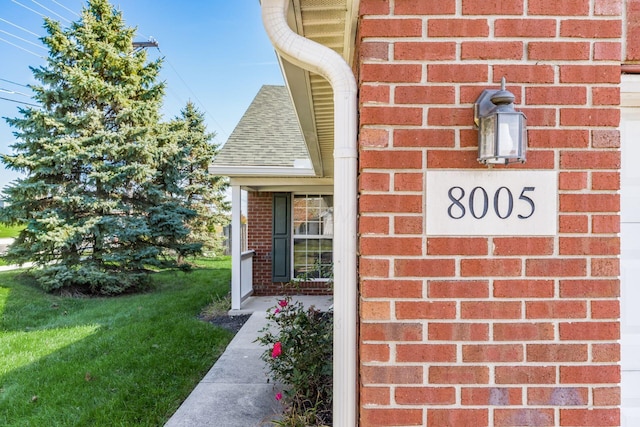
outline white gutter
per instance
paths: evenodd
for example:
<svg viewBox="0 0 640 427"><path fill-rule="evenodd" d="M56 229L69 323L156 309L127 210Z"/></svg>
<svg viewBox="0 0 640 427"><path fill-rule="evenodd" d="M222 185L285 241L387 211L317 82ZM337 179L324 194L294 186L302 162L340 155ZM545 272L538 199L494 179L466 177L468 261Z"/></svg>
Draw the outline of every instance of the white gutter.
<svg viewBox="0 0 640 427"><path fill-rule="evenodd" d="M334 326L333 383L333 426L338 427L357 427L357 404L356 400L357 380L357 277L356 273L357 181L357 85L352 70L342 57L332 50L297 34L288 26L286 18L290 0L262 0L262 18L267 33L274 47L281 56L293 64L324 77L332 85L334 96L334 207L335 214L334 231Z"/></svg>

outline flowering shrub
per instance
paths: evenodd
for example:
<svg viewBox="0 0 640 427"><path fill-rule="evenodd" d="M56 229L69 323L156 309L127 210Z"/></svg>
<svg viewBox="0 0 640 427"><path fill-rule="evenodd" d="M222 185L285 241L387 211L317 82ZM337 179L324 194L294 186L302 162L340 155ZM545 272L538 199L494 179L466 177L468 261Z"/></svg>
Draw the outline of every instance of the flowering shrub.
<svg viewBox="0 0 640 427"><path fill-rule="evenodd" d="M273 347L273 349L271 355L272 358L276 358L280 356L282 352L281 344L280 342L276 342Z"/></svg>
<svg viewBox="0 0 640 427"><path fill-rule="evenodd" d="M267 311L268 325L260 331L261 335L257 340L266 348L262 358L268 366L272 379L285 387L284 394L279 393L274 397L285 404L285 415L283 421L279 422L281 426L316 426L331 425L332 403L332 341L333 311L322 312L312 307L306 310L300 302L292 302L289 296L278 302L277 306Z"/></svg>

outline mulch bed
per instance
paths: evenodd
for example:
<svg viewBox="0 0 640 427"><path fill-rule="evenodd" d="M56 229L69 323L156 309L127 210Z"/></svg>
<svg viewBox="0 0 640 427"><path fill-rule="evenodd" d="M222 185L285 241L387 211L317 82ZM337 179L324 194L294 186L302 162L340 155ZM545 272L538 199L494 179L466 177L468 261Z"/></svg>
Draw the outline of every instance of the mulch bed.
<svg viewBox="0 0 640 427"><path fill-rule="evenodd" d="M200 316L200 319L204 321L212 324L216 326L221 327L230 331L234 333L234 334L238 332L251 315L249 314L242 315L236 315L232 316L226 315L222 315L211 317Z"/></svg>

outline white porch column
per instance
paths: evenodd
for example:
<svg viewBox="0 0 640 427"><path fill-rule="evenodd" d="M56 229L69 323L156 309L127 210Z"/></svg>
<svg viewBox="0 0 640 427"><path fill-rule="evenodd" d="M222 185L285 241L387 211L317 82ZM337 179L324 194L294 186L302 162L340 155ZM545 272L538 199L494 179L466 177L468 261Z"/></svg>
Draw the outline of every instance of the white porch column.
<svg viewBox="0 0 640 427"><path fill-rule="evenodd" d="M241 208L242 204L241 197L241 187L238 185L232 185L232 219L231 244L232 266L232 287L231 292L232 302L231 306L232 310L240 310L242 301L241 286L242 281L241 272L241 255L242 251L241 232Z"/></svg>

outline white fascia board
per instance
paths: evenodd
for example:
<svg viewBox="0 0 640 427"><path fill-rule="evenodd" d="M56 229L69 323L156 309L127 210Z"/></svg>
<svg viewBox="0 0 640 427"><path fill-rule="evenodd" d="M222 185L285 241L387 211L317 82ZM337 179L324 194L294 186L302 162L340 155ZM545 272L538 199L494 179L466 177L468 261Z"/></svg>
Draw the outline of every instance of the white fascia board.
<svg viewBox="0 0 640 427"><path fill-rule="evenodd" d="M249 176L253 177L257 176L274 177L300 177L317 177L313 169L305 168L281 167L276 167L262 166L258 167L254 166L209 166L209 173L218 176Z"/></svg>
<svg viewBox="0 0 640 427"><path fill-rule="evenodd" d="M360 0L347 0L347 18L345 24L344 47L343 49L344 53L343 58L350 64L354 64L356 32L357 32L357 26L359 15Z"/></svg>
<svg viewBox="0 0 640 427"><path fill-rule="evenodd" d="M300 127L309 155L317 176L324 176L324 166L318 139L316 124L311 95L309 76L309 72L288 62L278 54L277 56L279 61L281 70L286 81L289 93Z"/></svg>
<svg viewBox="0 0 640 427"><path fill-rule="evenodd" d="M332 178L321 178L299 177L251 177L244 176L240 177L230 177L230 185L239 185L243 187L313 187L326 186L333 187L334 182Z"/></svg>

